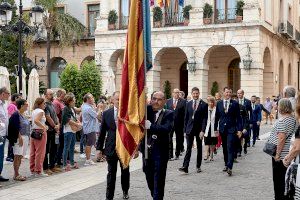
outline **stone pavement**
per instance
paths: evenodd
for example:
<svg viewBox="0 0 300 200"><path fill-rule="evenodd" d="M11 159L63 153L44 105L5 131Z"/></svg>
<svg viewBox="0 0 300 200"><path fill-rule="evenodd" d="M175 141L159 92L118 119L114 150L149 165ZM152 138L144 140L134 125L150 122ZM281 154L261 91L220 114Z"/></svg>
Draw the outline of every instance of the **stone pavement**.
<svg viewBox="0 0 300 200"><path fill-rule="evenodd" d="M215 161L211 162L202 162L202 172L197 174L195 169L196 149L193 150L190 167L190 173L186 175L176 171L182 165L183 157L176 161L169 162L168 167L165 194L165 200L181 200L185 199L194 200L206 200L210 199L219 200L268 200L273 198L272 170L271 165L271 158L262 152L263 145L267 136L267 132L271 127L263 125L261 129L261 140L257 142L256 147L250 147L246 156L242 155L242 157L238 159L239 163L234 163L233 173L233 177L228 177L226 173L222 172L224 163L221 149L218 150L218 155L215 156ZM101 163L94 166L86 167L66 173L62 173L49 177L36 179L32 179L23 183L13 183L0 189L0 199L16 199L22 197L22 199L60 199L64 200L87 199L105 199L106 183L106 163ZM147 187L144 174L141 169L141 157L131 163L131 185L129 194L131 200L151 199L150 193ZM120 174L118 174L115 195L115 200L122 199L122 193L120 183Z"/></svg>

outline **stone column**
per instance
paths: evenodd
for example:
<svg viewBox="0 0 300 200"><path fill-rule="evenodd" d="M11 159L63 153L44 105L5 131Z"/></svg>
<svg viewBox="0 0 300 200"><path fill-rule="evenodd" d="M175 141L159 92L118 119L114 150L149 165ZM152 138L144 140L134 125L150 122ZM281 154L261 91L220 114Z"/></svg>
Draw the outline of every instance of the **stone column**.
<svg viewBox="0 0 300 200"><path fill-rule="evenodd" d="M256 95L260 97L263 97L263 69L261 68L253 68L249 70L242 68L241 71L241 87L245 92L245 96L250 97L253 95Z"/></svg>
<svg viewBox="0 0 300 200"><path fill-rule="evenodd" d="M198 87L200 91L200 97L204 99L206 99L206 98L208 94L208 70L203 68L203 64L196 63L196 71L194 72L188 72L188 82L189 94L186 95L190 95L190 92L193 87Z"/></svg>
<svg viewBox="0 0 300 200"><path fill-rule="evenodd" d="M190 12L190 21L189 26L196 26L203 25L203 14L202 5L201 1L197 0L193 0L195 1L191 4L192 6L192 10Z"/></svg>
<svg viewBox="0 0 300 200"><path fill-rule="evenodd" d="M150 99L151 94L155 91L157 91L161 90L160 85L160 75L161 69L160 71L160 66L156 66L146 73L146 85L148 90L147 93L147 99Z"/></svg>

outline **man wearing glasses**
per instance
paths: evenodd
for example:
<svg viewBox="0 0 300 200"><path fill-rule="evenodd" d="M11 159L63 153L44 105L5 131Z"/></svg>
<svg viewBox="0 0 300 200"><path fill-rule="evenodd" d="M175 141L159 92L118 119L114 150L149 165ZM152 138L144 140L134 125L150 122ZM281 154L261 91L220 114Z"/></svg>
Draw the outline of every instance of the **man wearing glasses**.
<svg viewBox="0 0 300 200"><path fill-rule="evenodd" d="M8 117L7 108L5 104L5 101L9 101L8 100L10 96L10 92L9 92L6 87L2 87L1 89L0 87L0 182L4 182L10 180L1 176L1 175L3 168L4 152L5 142L7 134L8 122ZM0 186L1 188L1 184Z"/></svg>

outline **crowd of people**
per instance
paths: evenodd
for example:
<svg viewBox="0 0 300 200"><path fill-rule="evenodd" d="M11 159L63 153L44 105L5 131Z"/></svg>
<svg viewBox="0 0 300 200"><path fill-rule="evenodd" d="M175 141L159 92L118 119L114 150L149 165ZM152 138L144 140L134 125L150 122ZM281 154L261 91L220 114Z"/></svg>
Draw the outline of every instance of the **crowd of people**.
<svg viewBox="0 0 300 200"><path fill-rule="evenodd" d="M143 140L139 148L143 156L143 170L145 174L147 183L153 199L163 199L167 166L169 161L177 160L184 155L182 166L178 170L183 173L189 173L191 156L193 148L197 148L196 165L196 172L201 173L202 160L213 162L218 149L222 145L224 160L224 171L231 177L233 173L233 165L242 154L246 155L250 146L254 147L259 136L261 122L265 117L265 123L275 123L270 131L274 141L277 146L276 153L272 158L273 176L275 199L286 199L288 195L293 196L300 194L300 177L298 186L294 191L290 180L297 180L290 169L300 151L299 127L297 118L300 114L300 104L296 98L296 91L294 87L288 85L283 91L281 99L276 98L273 102L268 96L264 103L260 103L260 98L254 95L250 99L244 98L244 92L241 88L235 93L227 86L222 91L201 100L200 90L196 87L192 88L191 95L186 98L184 92L174 88L171 99L166 99L165 94L160 91L152 93L147 109L147 116L144 128L148 130L147 140ZM109 100L102 96L96 104L93 94L87 93L83 98L83 104L77 108L75 95L62 89L56 90L56 95L51 89L47 89L42 97L36 99L30 116L28 112L28 102L19 94L11 94L4 86L0 91L0 182L9 180L1 175L3 167L5 142L9 142L6 161L13 162L14 174L13 180L24 181L28 178L19 173L22 158L26 157L27 147L30 146L30 166L31 175L36 177L47 176L64 171L68 171L80 168L74 158L76 134L80 132L80 158L86 159L84 166L94 165L95 163L91 158L93 145L98 150L97 161L107 161L108 166L106 199L113 199L115 188L117 166L119 159L115 149L116 143L116 132L118 121L119 92L115 92ZM129 199L130 172L128 168L124 169L121 164L121 181L124 199ZM291 142L294 135L296 139L290 151ZM173 142L174 132L176 139L175 149ZM135 152L134 158L138 157L138 152ZM5 105L10 98L10 104Z"/></svg>

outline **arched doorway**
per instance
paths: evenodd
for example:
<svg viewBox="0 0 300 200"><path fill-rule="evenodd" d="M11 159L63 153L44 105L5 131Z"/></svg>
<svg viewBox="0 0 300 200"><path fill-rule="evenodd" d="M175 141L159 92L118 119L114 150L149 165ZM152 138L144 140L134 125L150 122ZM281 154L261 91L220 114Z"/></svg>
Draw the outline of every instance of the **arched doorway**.
<svg viewBox="0 0 300 200"><path fill-rule="evenodd" d="M279 91L278 91L280 95L282 93L284 85L284 67L282 59L280 62L279 71Z"/></svg>
<svg viewBox="0 0 300 200"><path fill-rule="evenodd" d="M67 63L65 59L60 57L55 57L51 59L50 63L50 71L49 78L50 88L59 88L60 84L60 74L63 70L65 67Z"/></svg>
<svg viewBox="0 0 300 200"><path fill-rule="evenodd" d="M89 61L94 61L95 59L95 57L93 56L88 56L84 58L80 65L80 68L85 61L91 62Z"/></svg>
<svg viewBox="0 0 300 200"><path fill-rule="evenodd" d="M175 88L179 88L179 89L184 91L187 95L188 89L188 73L186 68L187 58L186 54L185 53L182 49L178 48L163 48L156 54L155 59L155 64L156 66L160 66L161 70L160 75L160 88L163 92L164 90L164 82L169 81L171 85L171 91Z"/></svg>
<svg viewBox="0 0 300 200"><path fill-rule="evenodd" d="M271 58L271 56L269 48L266 48L264 52L263 63L264 63L263 80L263 98L270 97L271 99L271 97L276 94L273 94L274 90L274 77L272 65Z"/></svg>
<svg viewBox="0 0 300 200"><path fill-rule="evenodd" d="M111 80L113 78L110 78L110 71L108 74L109 77L105 77L108 79L104 80L105 81L106 89L109 91L104 91L108 94L106 95L111 95L114 91L110 91L111 85L114 84L115 84L113 88L116 91L120 91L122 75L122 70L124 54L124 49L117 49L112 55L110 59L109 66L110 67L109 70L112 70L113 75L111 76L114 76L114 80ZM112 81L114 82L112 83L111 81Z"/></svg>
<svg viewBox="0 0 300 200"><path fill-rule="evenodd" d="M236 49L232 46L228 45L216 45L209 48L204 57L204 66L208 71L208 94L211 94L214 81L216 82L220 93L224 87L227 86L232 88L235 94L241 85L240 70L239 66L240 62L240 56Z"/></svg>
<svg viewBox="0 0 300 200"><path fill-rule="evenodd" d="M240 89L241 78L240 73L240 67L239 69L240 60L241 59L237 58L233 60L232 60L228 67L228 87L230 87L233 91L234 93L237 92L238 89Z"/></svg>
<svg viewBox="0 0 300 200"><path fill-rule="evenodd" d="M185 62L181 65L180 72L180 90L184 92L187 97L189 91L188 90L188 77L187 62Z"/></svg>

